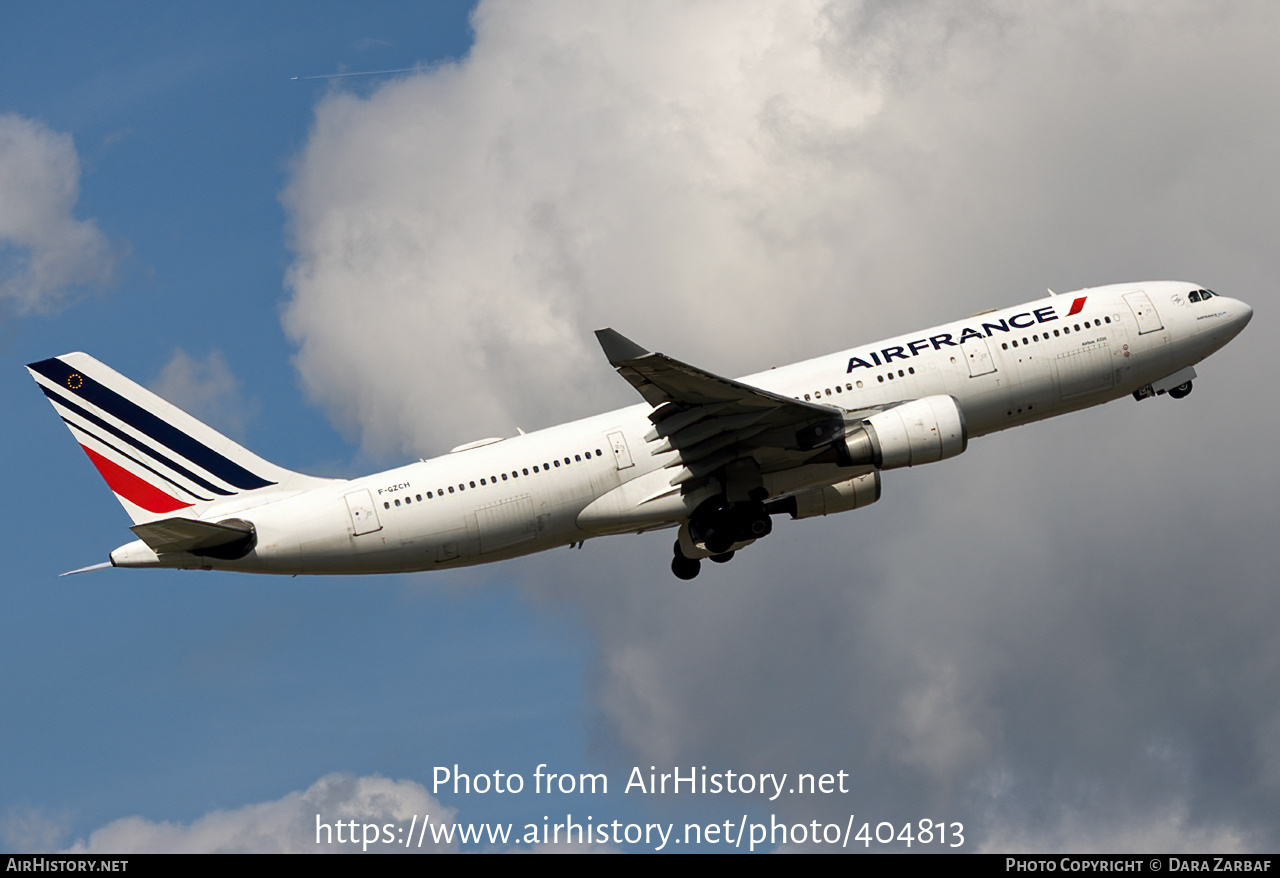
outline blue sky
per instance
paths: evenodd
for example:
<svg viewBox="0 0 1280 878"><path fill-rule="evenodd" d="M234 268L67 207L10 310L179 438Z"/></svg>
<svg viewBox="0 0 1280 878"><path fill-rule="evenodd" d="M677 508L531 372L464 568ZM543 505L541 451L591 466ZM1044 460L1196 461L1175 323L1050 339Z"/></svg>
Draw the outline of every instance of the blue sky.
<svg viewBox="0 0 1280 878"><path fill-rule="evenodd" d="M536 821L565 812L624 820L721 820L743 813L842 822L850 812L900 822L928 817L966 822L969 850L1275 850L1280 771L1273 504L1278 485L1266 326L1274 292L1280 185L1271 171L1280 118L1272 96L1280 18L1269 4L1168 4L1156 10L1013 3L748 4L182 4L15 7L0 34L0 332L10 564L0 591L0 849L219 849L254 828L240 849L306 849L308 813L454 810L462 821ZM346 477L636 401L596 349L590 331L604 325L719 373L742 374L1062 290L1158 276L1198 281L1255 306L1254 325L1206 365L1187 401L1112 405L978 441L960 459L887 478L885 498L871 510L790 526L689 586L668 575L669 536L591 540L584 549L431 576L292 579L117 569L59 580L130 539L127 518L22 369L24 363L80 349L166 395L268 459L299 471ZM851 773L853 792L817 801L641 799L616 792L633 766ZM568 802L431 792L434 766L468 770L606 772L614 792ZM316 79L307 76L403 68L418 72Z"/></svg>

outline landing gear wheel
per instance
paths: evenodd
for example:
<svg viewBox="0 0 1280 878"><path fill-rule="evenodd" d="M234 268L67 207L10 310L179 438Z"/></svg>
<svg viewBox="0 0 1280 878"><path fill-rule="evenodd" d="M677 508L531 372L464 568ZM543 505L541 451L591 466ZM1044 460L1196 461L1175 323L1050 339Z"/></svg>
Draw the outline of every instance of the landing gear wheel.
<svg viewBox="0 0 1280 878"><path fill-rule="evenodd" d="M734 557L735 553L734 550L720 554L711 556L710 560L716 563L726 563Z"/></svg>
<svg viewBox="0 0 1280 878"><path fill-rule="evenodd" d="M678 578L682 580L692 580L700 573L700 561L696 559L690 559L686 558L681 554L677 554L673 559L671 566L672 572Z"/></svg>
<svg viewBox="0 0 1280 878"><path fill-rule="evenodd" d="M708 551L714 555L722 554L729 551L736 539L736 522L733 516L725 509L719 509L705 519L704 523L700 528L702 541Z"/></svg>
<svg viewBox="0 0 1280 878"><path fill-rule="evenodd" d="M1175 399L1181 399L1186 397L1192 391L1192 382L1188 381L1180 385L1169 390L1168 395Z"/></svg>
<svg viewBox="0 0 1280 878"><path fill-rule="evenodd" d="M726 553L735 542L733 534L723 531L712 531L704 538L704 543L708 551L718 555Z"/></svg>

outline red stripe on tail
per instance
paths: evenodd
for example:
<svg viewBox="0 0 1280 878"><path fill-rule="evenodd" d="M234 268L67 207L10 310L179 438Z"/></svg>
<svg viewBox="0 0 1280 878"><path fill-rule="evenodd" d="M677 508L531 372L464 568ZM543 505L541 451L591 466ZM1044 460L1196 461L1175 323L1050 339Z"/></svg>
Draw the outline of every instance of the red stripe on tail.
<svg viewBox="0 0 1280 878"><path fill-rule="evenodd" d="M85 446L81 445L83 449L114 493L147 511L153 513L166 513L189 507L193 505L181 501L159 489L127 470Z"/></svg>

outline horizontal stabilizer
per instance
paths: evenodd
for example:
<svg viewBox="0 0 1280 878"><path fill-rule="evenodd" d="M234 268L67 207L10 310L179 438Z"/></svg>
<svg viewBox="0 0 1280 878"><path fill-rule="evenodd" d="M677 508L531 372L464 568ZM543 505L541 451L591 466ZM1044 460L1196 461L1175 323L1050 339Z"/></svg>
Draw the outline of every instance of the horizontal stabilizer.
<svg viewBox="0 0 1280 878"><path fill-rule="evenodd" d="M176 552L206 553L210 550L236 543L246 543L254 537L254 526L248 522L232 519L222 523L216 523L176 517L134 526L130 529L158 555Z"/></svg>

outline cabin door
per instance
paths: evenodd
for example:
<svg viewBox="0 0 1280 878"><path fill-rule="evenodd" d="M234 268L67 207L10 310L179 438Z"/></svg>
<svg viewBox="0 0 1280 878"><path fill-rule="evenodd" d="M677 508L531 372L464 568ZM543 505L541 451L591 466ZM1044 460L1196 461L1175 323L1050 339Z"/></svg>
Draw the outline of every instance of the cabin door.
<svg viewBox="0 0 1280 878"><path fill-rule="evenodd" d="M379 520L369 491L367 489L352 492L344 496L353 527L353 535L357 536L378 531L382 527Z"/></svg>

